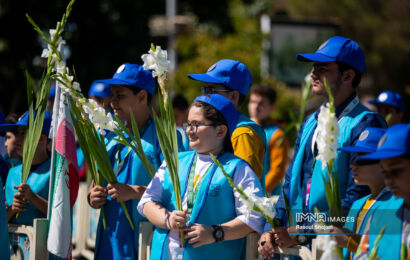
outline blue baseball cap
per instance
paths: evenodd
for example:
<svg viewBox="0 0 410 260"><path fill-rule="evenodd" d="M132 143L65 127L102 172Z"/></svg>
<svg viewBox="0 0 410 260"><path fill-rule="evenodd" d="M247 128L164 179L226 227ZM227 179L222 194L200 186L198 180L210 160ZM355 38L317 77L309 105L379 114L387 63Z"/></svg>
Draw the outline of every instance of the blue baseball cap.
<svg viewBox="0 0 410 260"><path fill-rule="evenodd" d="M365 58L364 54L362 50L358 44L354 41L350 39L344 37L338 36L334 36L322 44L315 53L300 53L296 56L299 61L312 62L341 62L351 66L356 69L361 73L363 73L366 67Z"/></svg>
<svg viewBox="0 0 410 260"><path fill-rule="evenodd" d="M396 124L389 128L380 140L378 144L378 149L374 152L358 158L362 159L370 159L374 160L391 158L401 156L406 154L410 154L410 124Z"/></svg>
<svg viewBox="0 0 410 260"><path fill-rule="evenodd" d="M136 64L124 63L118 68L112 79L107 79L97 80L97 82L105 83L111 85L121 85L134 86L146 90L149 94L153 95L156 87L154 78L151 71L143 69L143 66Z"/></svg>
<svg viewBox="0 0 410 260"><path fill-rule="evenodd" d="M16 130L18 126L22 126L27 127L28 120L29 116L29 111L26 111L19 119L16 124L4 124L0 125L0 132L16 132ZM48 137L50 129L52 118L51 114L47 111L46 111L43 124L42 133L47 135ZM35 116L35 112L34 110L33 116Z"/></svg>
<svg viewBox="0 0 410 260"><path fill-rule="evenodd" d="M111 96L111 90L110 85L102 82L94 81L91 86L89 91L88 94L89 97L93 96L99 98L105 98Z"/></svg>
<svg viewBox="0 0 410 260"><path fill-rule="evenodd" d="M402 98L398 93L390 91L382 91L384 92L380 93L376 100L373 100L369 101L369 103L375 105L380 104L384 104L392 106L397 108L401 111L404 111L404 102Z"/></svg>
<svg viewBox="0 0 410 260"><path fill-rule="evenodd" d="M223 59L214 64L208 69L206 73L200 74L188 74L188 77L194 80L209 83L222 84L229 88L238 92L243 95L247 95L248 92L252 84L253 80L249 70L244 64L239 61L228 59Z"/></svg>
<svg viewBox="0 0 410 260"><path fill-rule="evenodd" d="M338 150L349 152L368 153L374 152L377 150L377 146L379 141L386 131L386 129L380 128L376 128L368 127L361 133L358 139L353 146L340 147Z"/></svg>
<svg viewBox="0 0 410 260"><path fill-rule="evenodd" d="M50 99L54 99L55 97L56 90L56 86L55 85L51 85L48 98Z"/></svg>
<svg viewBox="0 0 410 260"><path fill-rule="evenodd" d="M229 135L231 136L233 132L236 128L239 118L239 114L232 103L229 99L221 95L217 94L209 94L211 95L204 96L200 96L195 99L194 102L199 101L201 101L210 105L216 108L224 117L227 122L228 126Z"/></svg>

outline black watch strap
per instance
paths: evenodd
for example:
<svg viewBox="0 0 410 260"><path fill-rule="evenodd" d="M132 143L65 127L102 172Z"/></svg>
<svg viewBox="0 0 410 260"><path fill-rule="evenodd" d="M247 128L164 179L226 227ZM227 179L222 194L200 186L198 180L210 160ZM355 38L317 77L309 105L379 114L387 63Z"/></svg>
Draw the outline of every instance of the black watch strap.
<svg viewBox="0 0 410 260"><path fill-rule="evenodd" d="M222 242L224 239L224 231L222 227L223 226L217 225L212 225L213 230L214 229L213 233L213 237L214 237L216 242Z"/></svg>

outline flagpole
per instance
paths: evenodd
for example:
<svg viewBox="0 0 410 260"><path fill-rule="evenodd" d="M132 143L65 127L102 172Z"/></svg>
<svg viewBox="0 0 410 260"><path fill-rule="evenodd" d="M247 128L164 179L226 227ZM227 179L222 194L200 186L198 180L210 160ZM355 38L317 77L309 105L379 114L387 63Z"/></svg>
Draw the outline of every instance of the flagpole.
<svg viewBox="0 0 410 260"><path fill-rule="evenodd" d="M54 187L53 185L55 176L54 172L55 162L55 142L58 124L59 113L60 101L60 96L61 90L59 85L62 84L58 81L56 81L55 90L55 94L53 107L52 122L52 127L49 135L52 139L51 160L49 189L47 219L50 220L51 211L53 203L52 202L53 197L52 195L54 192Z"/></svg>

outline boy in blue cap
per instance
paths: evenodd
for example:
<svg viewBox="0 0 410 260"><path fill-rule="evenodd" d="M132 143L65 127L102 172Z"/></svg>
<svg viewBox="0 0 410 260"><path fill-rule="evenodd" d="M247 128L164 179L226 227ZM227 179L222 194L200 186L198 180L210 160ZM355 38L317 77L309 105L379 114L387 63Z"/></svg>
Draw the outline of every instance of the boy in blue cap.
<svg viewBox="0 0 410 260"><path fill-rule="evenodd" d="M10 223L29 225L33 225L34 218L45 218L47 215L49 189L50 169L50 159L47 150L48 140L48 136L51 124L51 118L50 113L46 112L43 125L42 133L33 159L30 173L26 183L21 184L22 164L10 169L8 174L5 188L5 192L7 205L7 216ZM24 137L28 121L29 114L27 110L14 126L16 130L16 146L24 147ZM19 218L14 217L19 212Z"/></svg>
<svg viewBox="0 0 410 260"><path fill-rule="evenodd" d="M95 259L136 259L138 255L138 245L139 223L143 218L137 211L136 207L150 180L150 177L139 158L132 149L117 142L112 137L106 145L118 182L109 184L105 187L91 185L88 195L88 200L91 207L96 208L104 207L106 223L106 229L103 228L101 217L98 226L95 253ZM161 161L161 152L156 133L155 126L150 113L150 102L156 87L154 79L151 72L143 69L141 65L125 63L121 65L112 78L98 81L111 86L112 97L111 106L116 116L125 122L127 126L131 126L130 108L131 109L139 129L143 150L154 167L158 168ZM133 232L119 202L125 202L134 224L135 228Z"/></svg>
<svg viewBox="0 0 410 260"><path fill-rule="evenodd" d="M384 91L380 93L376 100L369 101L369 103L375 105L377 108L377 112L383 116L386 120L388 127L402 122L404 110L404 103L402 97L398 93L390 91Z"/></svg>
<svg viewBox="0 0 410 260"><path fill-rule="evenodd" d="M94 81L91 86L88 93L88 97L91 99L95 100L99 106L103 108L108 112L112 112L111 105L110 107L111 101L111 89L110 85L102 82L96 81Z"/></svg>
<svg viewBox="0 0 410 260"><path fill-rule="evenodd" d="M351 164L354 182L358 185L366 185L370 187L371 194L360 199L354 202L349 212L348 217L350 221L346 221L344 228L333 227L332 233L351 233L351 235L335 235L334 237L339 246L346 248L345 254L348 258L356 252L361 238L367 225L369 220L373 218L373 213L377 210L384 210L388 208L388 205L393 195L389 189L385 185L381 166L378 160L361 160L357 157L377 151L377 144L386 131L386 129L378 128L367 128L362 133L354 146L341 147L339 150L356 153L354 159Z"/></svg>
<svg viewBox="0 0 410 260"><path fill-rule="evenodd" d="M381 139L375 152L358 158L360 160L380 160L383 170L385 183L390 189L397 199L390 202L389 206L395 210L378 212L377 219L372 220L368 230L368 234L367 239L362 239L363 248L368 247L367 251L371 252L374 247L378 245L377 254L381 259L409 259L410 245L410 190L409 186L410 180L410 124L396 124L387 130L385 135ZM376 240L383 227L385 228L384 233L376 245Z"/></svg>
<svg viewBox="0 0 410 260"><path fill-rule="evenodd" d="M335 112L337 117L340 134L338 140L339 146L351 146L359 137L366 127L375 127L382 128L386 127L384 120L380 115L371 112L360 103L356 94L356 90L366 66L364 55L359 45L351 39L339 36L334 36L321 45L315 53L298 54L296 59L306 62L313 62L313 70L311 74L313 93L328 98L324 83L325 79L329 85L334 98ZM285 176L284 193L288 198L292 214L296 214L296 212L313 213L316 207L321 213L329 211L324 189L323 177L327 169L322 169L320 163L314 163L317 155L316 132L318 110L306 118L299 131L295 146L294 158ZM280 247L285 248L296 244L307 243L308 239L304 235L290 236L289 233L301 233L293 227L288 227L284 199L282 194L275 208L282 226L266 233L261 237L259 251L264 256L273 255L273 247L271 241L274 240ZM334 166L338 176L341 194L342 206L346 212L354 201L369 193L368 189L354 184L349 164L354 154L342 151L338 151ZM301 222L294 224L303 225L307 223Z"/></svg>
<svg viewBox="0 0 410 260"><path fill-rule="evenodd" d="M224 96L231 100L238 111L244 101L252 84L252 77L247 67L239 61L228 59L223 59L211 66L206 73L200 74L189 74L188 78L206 83L201 89L202 95L213 94L219 94ZM263 164L264 156L266 149L266 137L262 128L256 123L241 113L237 126L231 137L234 153L238 157L248 162L260 180L264 188Z"/></svg>

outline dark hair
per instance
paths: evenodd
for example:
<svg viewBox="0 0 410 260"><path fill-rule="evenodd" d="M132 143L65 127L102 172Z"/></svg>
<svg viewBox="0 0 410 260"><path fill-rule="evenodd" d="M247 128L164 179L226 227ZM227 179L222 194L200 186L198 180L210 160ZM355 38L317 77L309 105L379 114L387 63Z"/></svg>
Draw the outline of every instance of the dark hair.
<svg viewBox="0 0 410 260"><path fill-rule="evenodd" d="M136 95L142 90L144 90L140 88L135 86L125 85L120 85L127 88L132 91L133 94ZM147 93L147 104L150 105L152 99L152 95L147 91L145 90Z"/></svg>
<svg viewBox="0 0 410 260"><path fill-rule="evenodd" d="M346 71L349 70L353 70L355 74L355 75L352 81L352 85L353 89L356 89L360 83L361 81L361 79L362 73L361 73L356 69L349 65L345 63L340 62L336 62L338 65L339 70L340 74L342 74Z"/></svg>
<svg viewBox="0 0 410 260"><path fill-rule="evenodd" d="M271 86L267 85L255 85L255 86L251 88L251 94L260 95L258 96L266 97L269 101L270 104L274 104L276 100L277 96L277 94L276 92Z"/></svg>
<svg viewBox="0 0 410 260"><path fill-rule="evenodd" d="M185 97L181 94L175 94L172 99L172 102L173 108L176 108L183 111L187 109L188 109L189 105Z"/></svg>
<svg viewBox="0 0 410 260"><path fill-rule="evenodd" d="M18 120L18 115L15 113L10 113L6 116L5 121L6 123L11 124L16 124Z"/></svg>
<svg viewBox="0 0 410 260"><path fill-rule="evenodd" d="M223 115L215 108L211 105L201 101L197 101L193 103L192 103L190 107L190 108L194 106L197 107L202 108L204 117L208 120L209 120L213 123L219 125L225 125L228 129L226 136L225 135L223 150L229 152L233 153L233 148L230 137L229 132L229 130L227 122Z"/></svg>
<svg viewBox="0 0 410 260"><path fill-rule="evenodd" d="M239 92L238 90L239 95L238 102L238 107L241 107L245 100L246 99L246 95L244 95L240 93ZM236 90L235 90L225 85L221 84L222 87L223 85L224 89L231 91L238 91Z"/></svg>

